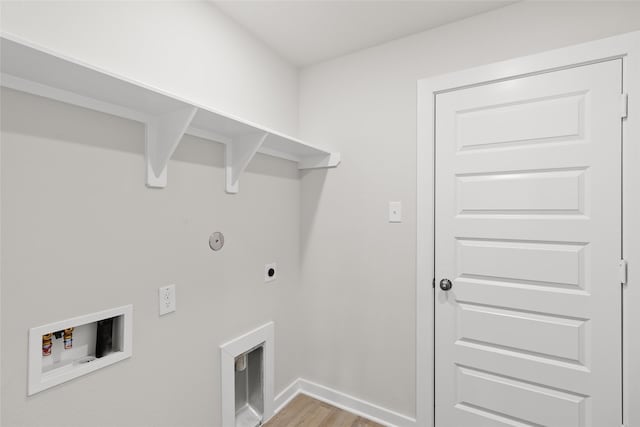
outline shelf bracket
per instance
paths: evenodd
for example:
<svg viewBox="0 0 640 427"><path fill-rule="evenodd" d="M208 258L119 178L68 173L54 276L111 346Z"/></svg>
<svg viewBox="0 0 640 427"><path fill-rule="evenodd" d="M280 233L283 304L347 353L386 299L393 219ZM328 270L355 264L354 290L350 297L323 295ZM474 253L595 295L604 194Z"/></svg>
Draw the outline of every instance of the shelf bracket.
<svg viewBox="0 0 640 427"><path fill-rule="evenodd" d="M198 110L197 107L190 106L185 108L154 117L146 122L146 141L145 145L146 153L146 183L148 187L159 188L164 188L167 184L167 166L170 159L184 134Z"/></svg>
<svg viewBox="0 0 640 427"><path fill-rule="evenodd" d="M269 136L269 132L261 132L243 135L235 138L231 143L226 144L225 149L226 192L232 194L238 193L239 187L239 177L246 168L251 160Z"/></svg>
<svg viewBox="0 0 640 427"><path fill-rule="evenodd" d="M301 170L307 169L326 168L332 168L336 167L340 164L341 160L340 153L334 153L329 153L325 155L321 155L308 157L301 159L298 163L298 169Z"/></svg>

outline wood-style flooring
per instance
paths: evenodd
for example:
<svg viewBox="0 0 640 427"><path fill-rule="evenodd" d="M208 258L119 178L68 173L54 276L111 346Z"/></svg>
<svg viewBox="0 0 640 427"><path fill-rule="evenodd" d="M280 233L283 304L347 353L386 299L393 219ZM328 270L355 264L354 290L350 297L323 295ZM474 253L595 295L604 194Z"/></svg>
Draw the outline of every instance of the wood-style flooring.
<svg viewBox="0 0 640 427"><path fill-rule="evenodd" d="M312 398L303 394L297 396L268 422L263 427L384 427L379 424Z"/></svg>

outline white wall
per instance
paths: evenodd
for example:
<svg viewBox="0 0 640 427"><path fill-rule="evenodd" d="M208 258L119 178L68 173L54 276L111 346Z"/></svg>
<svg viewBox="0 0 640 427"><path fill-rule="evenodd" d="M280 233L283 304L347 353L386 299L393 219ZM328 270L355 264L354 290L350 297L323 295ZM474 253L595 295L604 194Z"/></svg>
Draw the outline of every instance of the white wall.
<svg viewBox="0 0 640 427"><path fill-rule="evenodd" d="M308 351L302 377L410 416L415 416L415 351L416 181L416 81L421 78L542 51L629 31L640 29L640 3L552 2L525 2L313 66L302 70L300 91L300 133L303 138L329 141L342 153L343 161L336 171L306 173L302 186L302 274L306 321L309 326L305 347ZM405 220L402 224L387 224L387 203L391 200L403 200Z"/></svg>
<svg viewBox="0 0 640 427"><path fill-rule="evenodd" d="M300 184L295 163L258 155L242 177L239 195L224 194L223 146L186 136L170 164L170 182L164 191L144 187L144 128L137 123L5 89L1 93L1 248L1 426L220 426L219 345L272 319L276 324L276 393L297 378L301 359L297 345L302 330L298 320ZM1 30L67 55L203 104L285 132L297 132L297 71L235 25L207 2L97 2L29 2L1 2ZM41 324L128 303L134 304L134 352L133 358L27 398L26 393L27 329ZM178 312L161 318L157 314L157 287L176 283ZM216 254L208 248L208 235L217 230L225 232L227 246ZM278 261L279 278L275 284L263 284L263 264Z"/></svg>
<svg viewBox="0 0 640 427"><path fill-rule="evenodd" d="M1 207L2 234L2 426L44 425L197 426L220 424L218 344L273 318L276 322L276 393L299 376L409 415L415 414L415 175L416 82L419 78L580 42L640 28L640 3L523 3L304 69L300 81L301 136L328 142L343 153L344 161L336 170L305 172L300 184L294 164L260 155L243 177L240 195L223 194L222 146L186 136L171 162L169 188L154 191L144 188L143 128L138 124L8 90L2 90ZM296 133L297 72L204 2L91 2L2 2L2 30L133 79L140 80L181 96L283 131ZM30 326L127 303L135 304L134 358L26 399L26 331ZM178 313L157 317L157 287L173 281L178 285ZM389 225L386 220L388 200L403 200L405 223ZM206 238L214 230L224 230L228 242L222 253L210 252ZM281 268L277 285L262 284L262 266L276 260Z"/></svg>
<svg viewBox="0 0 640 427"><path fill-rule="evenodd" d="M54 1L3 1L0 5L0 27L3 31L117 74L140 81L196 103L229 113L286 133L294 134L297 130L297 70L280 58L223 14L208 1L102 1L98 0Z"/></svg>
<svg viewBox="0 0 640 427"><path fill-rule="evenodd" d="M167 189L154 190L144 187L144 130L141 124L3 88L1 120L2 265L2 426L70 426L168 426L220 426L219 345L273 319L276 325L276 392L281 391L299 375L301 355L298 349L299 253L300 183L295 163L258 154L243 176L239 195L227 195L224 191L223 145L185 136L170 164L171 176ZM133 358L27 398L27 332L30 327L124 304L134 304ZM158 287L173 283L177 285L177 313L158 317ZM209 250L208 235L217 230L225 232L226 244L220 253ZM279 280L267 286L263 280L264 264L275 261L279 267Z"/></svg>

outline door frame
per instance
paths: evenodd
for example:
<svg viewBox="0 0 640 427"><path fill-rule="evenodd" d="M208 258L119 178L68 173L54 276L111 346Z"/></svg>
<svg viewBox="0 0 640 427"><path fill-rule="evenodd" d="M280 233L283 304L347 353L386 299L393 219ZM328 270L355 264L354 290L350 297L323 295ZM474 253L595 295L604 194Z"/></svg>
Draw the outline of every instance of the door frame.
<svg viewBox="0 0 640 427"><path fill-rule="evenodd" d="M632 182L640 182L640 165L634 165L633 159L640 159L640 113L633 111L633 105L640 105L640 31L637 31L586 43L419 80L417 87L417 222L416 303L416 425L420 427L434 427L434 415L435 391L434 387L435 325L435 291L432 284L434 279L434 200L435 96L439 93L590 64L618 58L622 58L623 74L623 92L629 96L629 116L622 121L623 156L622 187L623 209L622 252L628 264L629 279L623 288L622 317L623 345L623 422L625 427L640 427L640 408L627 403L640 401L640 363L628 364L629 360L640 360L640 310L632 311L633 307L640 307L640 276L634 283L634 267L640 264L640 189L634 192L630 190Z"/></svg>

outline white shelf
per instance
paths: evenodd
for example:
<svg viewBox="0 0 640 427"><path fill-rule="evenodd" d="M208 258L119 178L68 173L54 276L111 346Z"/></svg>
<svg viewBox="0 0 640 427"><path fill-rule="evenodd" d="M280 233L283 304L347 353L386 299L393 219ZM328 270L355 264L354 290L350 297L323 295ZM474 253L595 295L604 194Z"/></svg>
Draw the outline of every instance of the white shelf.
<svg viewBox="0 0 640 427"><path fill-rule="evenodd" d="M317 147L297 139L267 128L172 95L146 85L108 72L18 39L4 33L0 37L0 85L22 91L141 122L146 125L146 142L147 186L161 188L167 184L167 165L184 133L226 144L226 188L229 193L237 193L239 177L257 152L297 162L299 169L326 168L335 167L341 162L339 153Z"/></svg>

